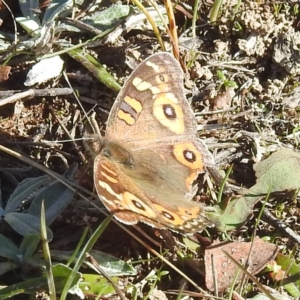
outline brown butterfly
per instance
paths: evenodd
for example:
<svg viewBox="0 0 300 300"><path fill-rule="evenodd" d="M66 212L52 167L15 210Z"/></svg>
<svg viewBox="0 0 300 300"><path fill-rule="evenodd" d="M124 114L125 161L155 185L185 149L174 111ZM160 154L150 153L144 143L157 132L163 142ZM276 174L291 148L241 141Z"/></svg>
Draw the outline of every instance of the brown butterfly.
<svg viewBox="0 0 300 300"><path fill-rule="evenodd" d="M94 165L94 182L98 195L103 203L116 219L126 224L136 224L139 220L157 228L167 228L181 232L192 233L203 230L210 223L205 216L206 208L201 204L190 200L198 189L192 186L199 173L204 172L205 168L213 165L213 158L204 143L198 138L196 121L184 94L183 81L183 73L178 62L169 53L159 53L151 56L142 62L130 75L119 94L110 112L105 135L99 142L99 152L95 158Z"/></svg>

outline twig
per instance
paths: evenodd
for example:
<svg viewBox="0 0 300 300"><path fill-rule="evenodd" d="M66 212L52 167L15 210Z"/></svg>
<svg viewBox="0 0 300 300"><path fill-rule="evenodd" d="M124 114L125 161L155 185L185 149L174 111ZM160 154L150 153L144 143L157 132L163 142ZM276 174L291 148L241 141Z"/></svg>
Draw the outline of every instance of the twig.
<svg viewBox="0 0 300 300"><path fill-rule="evenodd" d="M271 212L266 208L265 208L263 213L263 217L264 221L265 221L273 226L283 232L289 237L293 239L298 243L300 243L300 236L298 235L290 228L285 224L273 216Z"/></svg>
<svg viewBox="0 0 300 300"><path fill-rule="evenodd" d="M178 37L177 33L176 22L175 18L172 4L170 0L164 0L164 3L167 10L167 12L169 23L169 34L172 45L173 51L173 53L176 59L181 63L180 61L179 46ZM184 64L181 64L185 72L186 72L186 68L185 68Z"/></svg>
<svg viewBox="0 0 300 300"><path fill-rule="evenodd" d="M86 162L84 161L86 160L84 154L78 148L78 146L71 135L68 130L57 115L56 116L55 110L51 107L53 106L49 105L49 109L53 117L59 124L63 129L69 138L70 140L70 142L76 150L81 159L82 162Z"/></svg>
<svg viewBox="0 0 300 300"><path fill-rule="evenodd" d="M24 92L21 92L0 100L0 107L9 104L16 102L20 100L25 100L30 99L36 97L42 97L49 96L53 97L63 95L69 95L73 93L72 89L68 88L54 88L50 89L44 89L40 90L30 89ZM1 94L0 92L0 96L1 98Z"/></svg>
<svg viewBox="0 0 300 300"><path fill-rule="evenodd" d="M99 35L103 33L104 32L96 28L95 27L85 23L79 20L75 20L70 18L65 17L67 18L63 18L61 19L65 21L65 23L73 26L83 31L88 32L94 33L95 35Z"/></svg>
<svg viewBox="0 0 300 300"><path fill-rule="evenodd" d="M88 253L86 253L86 257L87 261L88 261L97 269L99 273L101 273L106 280L111 283L111 284L115 290L122 300L127 300L127 299L124 294L119 288L117 285L103 269L103 267L102 269L94 258L93 256Z"/></svg>

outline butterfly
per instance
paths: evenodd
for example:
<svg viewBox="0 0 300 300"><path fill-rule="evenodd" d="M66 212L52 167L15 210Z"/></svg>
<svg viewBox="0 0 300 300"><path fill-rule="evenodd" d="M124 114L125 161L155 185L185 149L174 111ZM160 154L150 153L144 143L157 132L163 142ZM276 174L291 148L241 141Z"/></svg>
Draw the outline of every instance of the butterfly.
<svg viewBox="0 0 300 300"><path fill-rule="evenodd" d="M113 215L116 219L123 223L132 225L141 221L157 228L164 229L168 228L174 231L191 234L202 230L211 223L206 216L206 207L200 203L191 201L197 190L193 184L199 173L205 172L205 168L214 165L213 158L206 146L198 137L196 121L190 106L185 97L183 82L183 72L178 62L169 53L158 53L147 58L132 72L120 92L110 112L104 137L99 138L99 150L94 160L94 184L99 197L105 206Z"/></svg>

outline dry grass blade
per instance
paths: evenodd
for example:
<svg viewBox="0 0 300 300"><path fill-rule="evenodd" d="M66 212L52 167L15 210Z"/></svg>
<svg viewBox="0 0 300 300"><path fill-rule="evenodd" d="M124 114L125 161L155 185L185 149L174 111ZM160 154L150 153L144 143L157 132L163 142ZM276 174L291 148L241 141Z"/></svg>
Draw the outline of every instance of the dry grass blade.
<svg viewBox="0 0 300 300"><path fill-rule="evenodd" d="M147 18L147 19L150 23L156 36L159 43L163 51L165 51L165 47L161 36L159 30L150 14L149 14L147 10L141 2L137 0L131 0L133 4L134 4L144 13Z"/></svg>
<svg viewBox="0 0 300 300"><path fill-rule="evenodd" d="M167 13L169 21L169 33L172 44L173 49L173 53L175 57L178 61L180 61L179 48L178 37L177 32L177 28L175 19L174 14L172 3L170 0L164 0L165 6L167 10Z"/></svg>
<svg viewBox="0 0 300 300"><path fill-rule="evenodd" d="M112 281L109 275L101 268L100 268L98 264L95 260L90 254L86 253L86 257L87 259L99 272L101 274L109 281L114 288L118 295L122 300L126 300L127 299L123 293L116 284L116 283Z"/></svg>

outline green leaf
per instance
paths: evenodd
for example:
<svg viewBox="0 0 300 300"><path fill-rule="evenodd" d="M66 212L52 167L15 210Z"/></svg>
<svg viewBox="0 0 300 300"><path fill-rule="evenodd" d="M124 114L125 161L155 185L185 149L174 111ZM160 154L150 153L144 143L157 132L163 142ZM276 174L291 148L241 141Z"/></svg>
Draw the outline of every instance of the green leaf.
<svg viewBox="0 0 300 300"><path fill-rule="evenodd" d="M31 279L18 283L12 285L2 289L0 289L0 300L3 300L16 295L24 293L28 294L32 294L33 291L47 289L47 281L45 276L39 276L41 277ZM63 265L58 264L58 265L53 266L53 271L55 282L56 287L58 292L62 292L61 291L69 277L72 270ZM76 273L74 277L74 285L77 285L80 278L80 273Z"/></svg>
<svg viewBox="0 0 300 300"><path fill-rule="evenodd" d="M103 296L114 293L115 291L111 283L101 276L93 274L83 274L82 277L85 280L81 281L80 280L79 286L84 294L91 296ZM119 280L115 277L110 279L117 284Z"/></svg>
<svg viewBox="0 0 300 300"><path fill-rule="evenodd" d="M84 18L82 21L83 22L96 28L103 31L113 27L120 22L120 21L128 16L132 10L130 6L129 5L115 4L117 5L113 5L106 9L101 11L96 11L92 14Z"/></svg>
<svg viewBox="0 0 300 300"><path fill-rule="evenodd" d="M277 264L281 266L282 270L286 272L286 278L290 277L291 276L300 274L300 268L299 264L297 264L295 260L286 255L279 253L276 258L276 260ZM300 297L300 280L294 280L296 281L284 285L285 289L295 298Z"/></svg>
<svg viewBox="0 0 300 300"><path fill-rule="evenodd" d="M89 253L96 261L99 265L101 269L102 269L110 276L129 276L137 274L136 270L130 265L122 260L108 254L95 250L91 250ZM52 250L51 253L52 258L61 261L68 261L72 254L72 251L68 251ZM89 263L85 259L84 264L88 265L92 269L94 269L98 274L98 271ZM75 258L75 263L78 258Z"/></svg>
<svg viewBox="0 0 300 300"><path fill-rule="evenodd" d="M223 82L227 80L226 77L222 71L218 70L217 73L217 77L218 75L219 79L223 81Z"/></svg>
<svg viewBox="0 0 300 300"><path fill-rule="evenodd" d="M45 210L44 203L45 202L42 202L41 209L41 237L45 262L45 264L44 273L47 279L49 295L50 295L50 300L55 300L56 298L56 291L53 274L52 269L52 265L49 246L46 228Z"/></svg>
<svg viewBox="0 0 300 300"><path fill-rule="evenodd" d="M68 9L71 9L73 6L74 1L72 0L52 0L50 4L47 8L44 15L43 19L42 24L43 25L47 23L53 22L55 18L59 15L60 15Z"/></svg>
<svg viewBox="0 0 300 300"><path fill-rule="evenodd" d="M55 281L55 285L57 292L61 293L63 289L73 271L72 269L63 264L58 263L53 266L52 265L52 270ZM74 286L77 286L79 281L81 277L81 273L77 272L75 272L73 281L71 284L71 288L74 288Z"/></svg>
<svg viewBox="0 0 300 300"><path fill-rule="evenodd" d="M21 235L24 236L28 235L33 233L38 234L40 233L40 219L37 217L30 214L22 213L9 213L5 215L4 220L17 232ZM47 233L48 238L51 240L53 237L52 231L48 228Z"/></svg>
<svg viewBox="0 0 300 300"><path fill-rule="evenodd" d="M5 211L1 206L0 209L0 216L2 219L3 215L4 217Z"/></svg>
<svg viewBox="0 0 300 300"><path fill-rule="evenodd" d="M71 190L63 184L59 182L54 182L49 186L42 190L40 192L34 199L28 211L29 214L33 215L38 218L40 218L41 208L41 204L44 200L46 220L48 226L58 217L71 202L74 198L75 192Z"/></svg>
<svg viewBox="0 0 300 300"><path fill-rule="evenodd" d="M213 207L215 212L211 213L210 212L206 213L208 219L213 223L214 223L219 232L223 232L235 229L241 226L253 212L253 203L248 202L244 197L241 197L231 200L224 209L224 204L218 204Z"/></svg>
<svg viewBox="0 0 300 300"><path fill-rule="evenodd" d="M255 173L256 171L257 182L249 191L247 194L260 196L262 194L285 191L296 190L300 187L300 154L290 149L282 148L276 152L266 159L256 164L254 167Z"/></svg>
<svg viewBox="0 0 300 300"><path fill-rule="evenodd" d="M116 91L118 91L122 88L98 61L93 57L89 54L80 49L74 49L76 50L71 50L68 52L70 56L77 60L79 62L91 72L97 79L108 87Z"/></svg>
<svg viewBox="0 0 300 300"><path fill-rule="evenodd" d="M40 235L36 233L37 234L30 234L25 236L22 241L19 252L20 253L22 254L25 260L29 257L33 255L37 249L40 239Z"/></svg>
<svg viewBox="0 0 300 300"><path fill-rule="evenodd" d="M300 188L300 153L284 148L279 150L266 159L256 164L254 168L257 177L256 184L249 189L243 189L241 192L242 196L231 201L226 205L222 204L214 206L215 213L207 213L208 218L214 223L219 231L225 231L234 229L242 225L252 214L254 205L269 193L296 190Z"/></svg>
<svg viewBox="0 0 300 300"><path fill-rule="evenodd" d="M5 208L5 213L8 213L15 212L20 205L21 205L24 200L29 200L36 191L44 187L45 186L49 185L50 182L53 182L53 180L50 176L46 175L35 178L29 178L22 181L17 187L14 191L12 195L11 195Z"/></svg>
<svg viewBox="0 0 300 300"><path fill-rule="evenodd" d="M4 235L0 234L0 256L16 262L19 262L19 260L17 256L19 254L19 250L17 246L13 243L6 237Z"/></svg>
<svg viewBox="0 0 300 300"><path fill-rule="evenodd" d="M91 250L89 253L95 260L99 265L99 267L105 271L109 276L125 276L136 275L137 273L135 269L130 265L122 260L121 260L103 252L95 250ZM88 261L83 262L90 267L90 268L95 270L98 274L99 273L97 269Z"/></svg>
<svg viewBox="0 0 300 300"><path fill-rule="evenodd" d="M40 22L38 12L37 14L36 10L39 6L39 1L37 0L19 0L19 6L22 12L24 19L26 19L29 21L33 21L36 25L37 23L38 29L40 26ZM32 31L36 29L32 28ZM29 32L28 30L27 32Z"/></svg>
<svg viewBox="0 0 300 300"><path fill-rule="evenodd" d="M37 277L39 278L34 278L14 284L2 289L0 289L0 300L3 300L11 297L16 295L25 293L30 294L34 291L41 290L46 287L46 279L42 277Z"/></svg>
<svg viewBox="0 0 300 300"><path fill-rule="evenodd" d="M90 252L92 248L109 223L110 223L112 216L110 216L105 219L98 227L87 242L81 252L70 275L64 288L62 292L61 299L66 299L67 292L68 292L72 285L73 280L75 275L78 271L82 264L86 258L86 253Z"/></svg>
<svg viewBox="0 0 300 300"><path fill-rule="evenodd" d="M0 276L8 272L19 268L19 264L15 263L11 261L7 262L1 262L0 265ZM1 287L0 289L1 291Z"/></svg>
<svg viewBox="0 0 300 300"><path fill-rule="evenodd" d="M33 35L34 36L38 36L40 32L40 23L35 21L36 20L29 19L25 17L16 17L15 19L17 23L18 23L24 28L26 32Z"/></svg>

